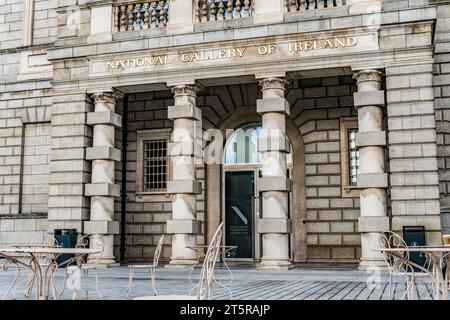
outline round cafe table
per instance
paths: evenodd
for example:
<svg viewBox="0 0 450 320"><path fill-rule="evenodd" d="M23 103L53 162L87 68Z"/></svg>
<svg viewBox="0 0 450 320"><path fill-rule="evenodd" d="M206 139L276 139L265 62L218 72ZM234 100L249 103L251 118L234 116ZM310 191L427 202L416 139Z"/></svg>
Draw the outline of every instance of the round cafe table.
<svg viewBox="0 0 450 320"><path fill-rule="evenodd" d="M400 248L382 248L374 249L375 251L388 252L392 254L398 255L401 260L402 258L401 254L405 252L416 252L421 254L421 256L425 257L427 264L431 266L430 275L433 279L433 289L435 296L435 300L448 300L449 294L450 270L450 246L410 246L412 247Z"/></svg>
<svg viewBox="0 0 450 320"><path fill-rule="evenodd" d="M37 284L36 297L39 300L48 300L49 290L54 274L58 268L58 264L56 260L58 257L65 254L74 255L74 257L63 262L63 264L72 262L78 256L83 255L96 254L102 252L97 249L75 248L66 248L46 246L15 246L17 247L4 248L0 248L0 257L4 258L7 261L2 265L5 270L8 264L14 264L17 268L16 275L13 282L4 297L7 297L9 293L16 283L20 274L21 267L28 269L33 274Z"/></svg>

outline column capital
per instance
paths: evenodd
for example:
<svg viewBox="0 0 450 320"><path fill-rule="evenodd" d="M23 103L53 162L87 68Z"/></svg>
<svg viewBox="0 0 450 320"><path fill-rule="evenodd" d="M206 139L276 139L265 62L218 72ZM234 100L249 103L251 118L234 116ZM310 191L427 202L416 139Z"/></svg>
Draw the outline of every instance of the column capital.
<svg viewBox="0 0 450 320"><path fill-rule="evenodd" d="M106 91L104 92L97 92L91 93L91 96L94 101L94 103L106 103L115 104L117 99L119 99L121 95L122 94L115 91Z"/></svg>
<svg viewBox="0 0 450 320"><path fill-rule="evenodd" d="M365 82L381 82L382 80L383 73L381 71L372 69L365 69L367 70L362 70L357 72L353 75L353 79L355 79L356 80L358 85Z"/></svg>
<svg viewBox="0 0 450 320"><path fill-rule="evenodd" d="M269 89L272 89L285 90L287 85L289 84L289 81L283 78L268 77L270 78L265 78L258 80L260 86L262 91Z"/></svg>
<svg viewBox="0 0 450 320"><path fill-rule="evenodd" d="M171 91L173 94L175 98L181 96L189 96L196 97L201 88L200 86L193 84L195 85L186 84L188 85L176 85L172 87L171 86Z"/></svg>

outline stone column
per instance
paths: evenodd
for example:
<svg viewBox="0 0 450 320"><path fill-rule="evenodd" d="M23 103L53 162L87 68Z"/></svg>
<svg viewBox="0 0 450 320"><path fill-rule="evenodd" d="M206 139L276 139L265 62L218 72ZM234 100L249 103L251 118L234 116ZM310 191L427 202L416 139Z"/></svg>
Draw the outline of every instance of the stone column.
<svg viewBox="0 0 450 320"><path fill-rule="evenodd" d="M262 115L262 133L258 143L258 148L262 155L262 177L258 179L258 188L262 193L263 201L262 216L258 221L258 232L262 234L263 244L263 256L258 268L263 269L288 269L291 265L289 258L289 235L291 231L291 223L288 210L288 193L291 187L291 183L287 176L286 154L289 150L289 143L286 137L286 116L290 114L290 105L284 97L286 80L278 78L264 78L260 83L263 97L257 101L257 112Z"/></svg>
<svg viewBox="0 0 450 320"><path fill-rule="evenodd" d="M358 176L358 187L360 191L360 217L358 221L359 231L361 235L361 258L359 268L365 270L370 267L384 267L385 263L380 253L372 250L379 247L379 232L389 230L389 219L387 215L386 190L388 186L387 175L385 171L385 159L386 133L383 129L383 109L385 105L385 92L381 90L382 72L375 70L363 70L353 76L357 80L358 90L354 95L354 101L355 107L358 111L358 123L359 131L356 137L356 143L359 150L360 164L360 172Z"/></svg>
<svg viewBox="0 0 450 320"><path fill-rule="evenodd" d="M115 176L115 161L121 161L121 154L120 150L114 148L115 142L115 128L121 126L121 116L115 113L115 108L117 96L112 92L93 93L92 95L95 105L95 111L87 114L87 124L93 126L93 147L86 150L86 160L92 160L92 171L91 184L86 184L85 189L85 195L91 197L91 204L90 221L84 222L84 232L87 234L93 234L92 242L95 247L96 242L96 238L101 238L104 244L104 249L99 261L100 264L110 265L115 263L113 251L114 245L114 235L119 233L119 223L114 220L114 197L120 197L120 185L114 184Z"/></svg>
<svg viewBox="0 0 450 320"><path fill-rule="evenodd" d="M166 267L179 268L188 268L197 262L197 252L185 246L196 245L196 235L200 233L201 221L196 219L196 195L201 193L201 183L196 180L195 166L196 160L201 155L201 144L199 144L202 134L202 128L201 124L202 116L201 110L196 105L196 96L199 89L194 85L177 85L172 88L175 101L174 106L169 106L168 111L168 118L173 121L173 126L172 141L169 145L169 151L172 167L172 181L168 181L167 188L167 192L172 195L172 220L167 221L167 233L172 234L172 254L170 264Z"/></svg>

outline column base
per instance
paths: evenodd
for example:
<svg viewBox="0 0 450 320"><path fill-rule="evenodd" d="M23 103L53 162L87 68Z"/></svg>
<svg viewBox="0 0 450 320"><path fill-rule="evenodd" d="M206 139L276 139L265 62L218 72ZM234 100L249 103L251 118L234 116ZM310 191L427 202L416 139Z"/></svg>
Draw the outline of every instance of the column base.
<svg viewBox="0 0 450 320"><path fill-rule="evenodd" d="M373 269L387 270L388 269L385 261L383 260L367 260L361 259L359 264L358 266L358 270L361 271L365 271Z"/></svg>
<svg viewBox="0 0 450 320"><path fill-rule="evenodd" d="M163 266L167 269L191 269L199 262L196 260L171 260L168 265Z"/></svg>
<svg viewBox="0 0 450 320"><path fill-rule="evenodd" d="M261 270L288 270L294 268L294 267L290 261L282 260L265 260L263 259L260 263L256 265L256 269Z"/></svg>
<svg viewBox="0 0 450 320"><path fill-rule="evenodd" d="M111 267L120 266L120 263L116 262L114 259L114 257L106 257L102 258L99 258L98 260L94 258L92 259L88 259L87 263L90 264L95 264L99 267L103 267L106 268Z"/></svg>

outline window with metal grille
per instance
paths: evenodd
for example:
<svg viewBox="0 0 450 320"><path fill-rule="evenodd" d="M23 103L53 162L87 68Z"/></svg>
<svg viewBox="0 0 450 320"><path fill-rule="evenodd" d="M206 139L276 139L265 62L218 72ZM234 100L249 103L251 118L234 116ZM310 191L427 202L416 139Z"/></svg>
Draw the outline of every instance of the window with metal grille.
<svg viewBox="0 0 450 320"><path fill-rule="evenodd" d="M167 179L168 156L167 155L167 139L160 139L158 140L146 140L142 143L144 148L143 155L143 184L144 192L159 192L166 191Z"/></svg>
<svg viewBox="0 0 450 320"><path fill-rule="evenodd" d="M348 146L349 168L349 185L354 186L358 185L357 184L357 177L359 173L359 151L357 150L356 143L356 134L358 131L358 129L354 128L348 130Z"/></svg>

